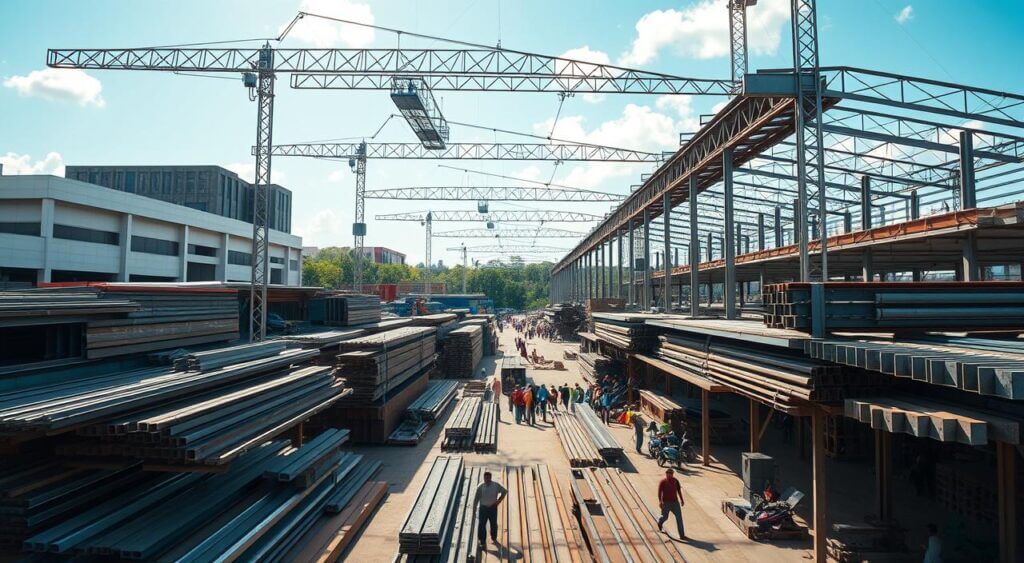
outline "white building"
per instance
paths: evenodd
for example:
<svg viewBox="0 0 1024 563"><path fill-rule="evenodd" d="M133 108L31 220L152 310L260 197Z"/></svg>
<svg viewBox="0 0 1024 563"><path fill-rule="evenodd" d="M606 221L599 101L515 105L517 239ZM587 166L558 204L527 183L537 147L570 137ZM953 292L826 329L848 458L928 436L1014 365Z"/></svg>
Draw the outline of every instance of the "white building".
<svg viewBox="0 0 1024 563"><path fill-rule="evenodd" d="M125 281L250 281L252 224L182 206L74 180L45 175L0 176L0 282ZM272 230L269 236L270 283L296 286L301 284L301 237Z"/></svg>

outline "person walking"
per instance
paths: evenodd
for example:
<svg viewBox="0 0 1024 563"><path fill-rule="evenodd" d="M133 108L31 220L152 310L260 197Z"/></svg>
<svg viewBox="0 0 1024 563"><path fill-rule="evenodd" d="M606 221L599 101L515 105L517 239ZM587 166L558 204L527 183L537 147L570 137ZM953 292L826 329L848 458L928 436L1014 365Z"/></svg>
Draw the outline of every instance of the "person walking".
<svg viewBox="0 0 1024 563"><path fill-rule="evenodd" d="M496 405L499 404L502 391L502 387L501 380L500 376L495 376L491 382L492 400Z"/></svg>
<svg viewBox="0 0 1024 563"><path fill-rule="evenodd" d="M490 523L490 536L492 544L496 546L498 542L497 537L498 533L497 526L497 507L506 497L507 491L502 485L492 480L492 475L489 471L484 473L482 482L476 489L473 505L477 507L478 517L478 541L482 549L486 547L486 530L488 522Z"/></svg>
<svg viewBox="0 0 1024 563"><path fill-rule="evenodd" d="M524 412L524 395L521 387L516 387L516 388L512 395L512 399L515 406L515 418L516 424L520 424L522 420Z"/></svg>
<svg viewBox="0 0 1024 563"><path fill-rule="evenodd" d="M634 413L631 420L634 431L635 443L635 449L638 454L642 454L642 448L645 431L645 426L643 420L639 414L640 413Z"/></svg>
<svg viewBox="0 0 1024 563"><path fill-rule="evenodd" d="M602 393L600 398L600 402L604 424L607 425L609 424L609 419L611 407L611 396L607 393Z"/></svg>
<svg viewBox="0 0 1024 563"><path fill-rule="evenodd" d="M533 426L535 422L535 392L533 386L528 386L524 393L524 402L526 422L531 426Z"/></svg>
<svg viewBox="0 0 1024 563"><path fill-rule="evenodd" d="M549 410L553 413L557 409L558 401L558 391L553 385L549 384L548 387L549 396L548 400L549 404L548 406Z"/></svg>
<svg viewBox="0 0 1024 563"><path fill-rule="evenodd" d="M686 539L681 512L681 508L684 504L679 481L674 476L674 471L668 468L665 473L665 477L661 480L658 486L658 492L659 506L661 510L661 515L658 521L658 529L663 533L667 533L663 528L664 523L666 522L670 514L675 516L678 533L680 539Z"/></svg>
<svg viewBox="0 0 1024 563"><path fill-rule="evenodd" d="M536 400L537 402L537 406L541 413L543 421L547 423L547 409L549 397L549 392L542 384L537 390Z"/></svg>
<svg viewBox="0 0 1024 563"><path fill-rule="evenodd" d="M561 398L563 406L563 410L569 410L569 406L571 398L571 391L567 382L559 390L559 395Z"/></svg>

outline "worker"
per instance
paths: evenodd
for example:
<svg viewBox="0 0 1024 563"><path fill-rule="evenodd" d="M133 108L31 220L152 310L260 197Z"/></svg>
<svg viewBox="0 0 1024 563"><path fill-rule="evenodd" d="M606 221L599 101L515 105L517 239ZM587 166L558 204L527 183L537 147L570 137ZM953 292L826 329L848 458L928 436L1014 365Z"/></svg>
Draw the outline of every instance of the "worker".
<svg viewBox="0 0 1024 563"><path fill-rule="evenodd" d="M632 425L634 430L635 440L635 448L637 453L641 455L642 451L641 450L645 433L645 428L644 423L639 413L634 413L632 417Z"/></svg>
<svg viewBox="0 0 1024 563"><path fill-rule="evenodd" d="M543 421L547 422L546 416L548 403L550 394L542 384L537 390L536 399L538 408L542 414Z"/></svg>
<svg viewBox="0 0 1024 563"><path fill-rule="evenodd" d="M923 560L924 563L941 563L942 559L942 545L941 540L938 535L938 531L937 526L933 523L927 524L928 539L925 554Z"/></svg>
<svg viewBox="0 0 1024 563"><path fill-rule="evenodd" d="M496 405L499 404L500 399L502 392L502 387L501 380L500 376L495 376L491 382L492 400Z"/></svg>
<svg viewBox="0 0 1024 563"><path fill-rule="evenodd" d="M524 412L527 423L531 426L533 426L535 422L535 398L533 386L527 386L523 394L524 402Z"/></svg>
<svg viewBox="0 0 1024 563"><path fill-rule="evenodd" d="M524 412L524 397L522 387L517 386L512 394L512 398L515 408L515 416L516 424L520 424L522 420Z"/></svg>
<svg viewBox="0 0 1024 563"><path fill-rule="evenodd" d="M558 401L558 391L551 383L546 387L548 387L549 399L548 398L549 404L548 406L552 413L557 409Z"/></svg>
<svg viewBox="0 0 1024 563"><path fill-rule="evenodd" d="M559 389L559 395L562 401L563 406L563 410L568 410L571 398L571 391L567 382L561 387Z"/></svg>
<svg viewBox="0 0 1024 563"><path fill-rule="evenodd" d="M576 409L576 404L584 402L584 392L579 383L576 383L572 391L572 400L571 409L574 413Z"/></svg>
<svg viewBox="0 0 1024 563"><path fill-rule="evenodd" d="M609 424L609 418L611 407L611 399L609 393L603 393L600 398L600 405L604 424L607 425Z"/></svg>
<svg viewBox="0 0 1024 563"><path fill-rule="evenodd" d="M664 478L659 482L658 491L659 506L661 510L661 515L658 521L659 532L668 533L662 528L670 513L675 516L679 539L686 539L681 512L681 508L684 504L679 481L674 476L674 472L671 468L666 470Z"/></svg>
<svg viewBox="0 0 1024 563"><path fill-rule="evenodd" d="M497 508L507 495L507 490L500 484L492 480L492 473L488 471L483 474L483 481L476 489L474 500L474 504L477 508L478 516L478 541L482 549L486 544L486 533L487 523L490 522L490 536L492 544L497 545Z"/></svg>

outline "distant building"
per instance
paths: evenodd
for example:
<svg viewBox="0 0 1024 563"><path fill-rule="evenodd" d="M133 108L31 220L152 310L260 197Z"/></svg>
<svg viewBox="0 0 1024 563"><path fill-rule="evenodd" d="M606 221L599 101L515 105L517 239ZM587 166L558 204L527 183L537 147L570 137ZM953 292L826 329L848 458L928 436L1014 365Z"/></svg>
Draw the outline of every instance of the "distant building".
<svg viewBox="0 0 1024 563"><path fill-rule="evenodd" d="M233 172L219 166L206 165L202 166L66 166L65 178L98 185L124 192L135 194L250 223L252 219L254 187ZM292 202L292 192L281 186L271 183L269 198L268 222L270 229L290 234Z"/></svg>
<svg viewBox="0 0 1024 563"><path fill-rule="evenodd" d="M251 278L252 227L249 223L131 193L124 193L89 183L46 175L0 176L0 249L0 282L145 281L227 281L248 282ZM273 284L298 286L301 282L302 238L272 229L269 234L269 282Z"/></svg>
<svg viewBox="0 0 1024 563"><path fill-rule="evenodd" d="M406 255L397 251L383 247L376 246L372 247L364 247L364 257L371 259L374 263L381 264L405 264Z"/></svg>
<svg viewBox="0 0 1024 563"><path fill-rule="evenodd" d="M313 246L302 246L302 254L303 258L311 258L316 256L319 252L319 247Z"/></svg>

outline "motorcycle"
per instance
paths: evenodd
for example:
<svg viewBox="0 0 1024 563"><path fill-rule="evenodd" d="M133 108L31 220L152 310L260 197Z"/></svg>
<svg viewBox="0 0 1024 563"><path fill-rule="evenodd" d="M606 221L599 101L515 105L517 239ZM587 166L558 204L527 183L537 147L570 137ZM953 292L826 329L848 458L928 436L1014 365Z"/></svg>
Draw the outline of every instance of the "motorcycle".
<svg viewBox="0 0 1024 563"><path fill-rule="evenodd" d="M678 446L681 458L687 463L695 463L697 459L697 452L685 433L684 433Z"/></svg>
<svg viewBox="0 0 1024 563"><path fill-rule="evenodd" d="M659 451L657 460L659 466L663 467L667 464L673 464L677 469L682 467L682 461L680 451L676 446L667 445Z"/></svg>
<svg viewBox="0 0 1024 563"><path fill-rule="evenodd" d="M653 433L649 435L648 449L650 456L655 459L658 459L661 450L663 446L663 442L659 436Z"/></svg>
<svg viewBox="0 0 1024 563"><path fill-rule="evenodd" d="M797 524L792 520L795 507L803 497L803 493L791 488L782 494L784 500L765 502L752 512L750 518L756 525L756 539L766 538L770 539L775 531L795 529Z"/></svg>

